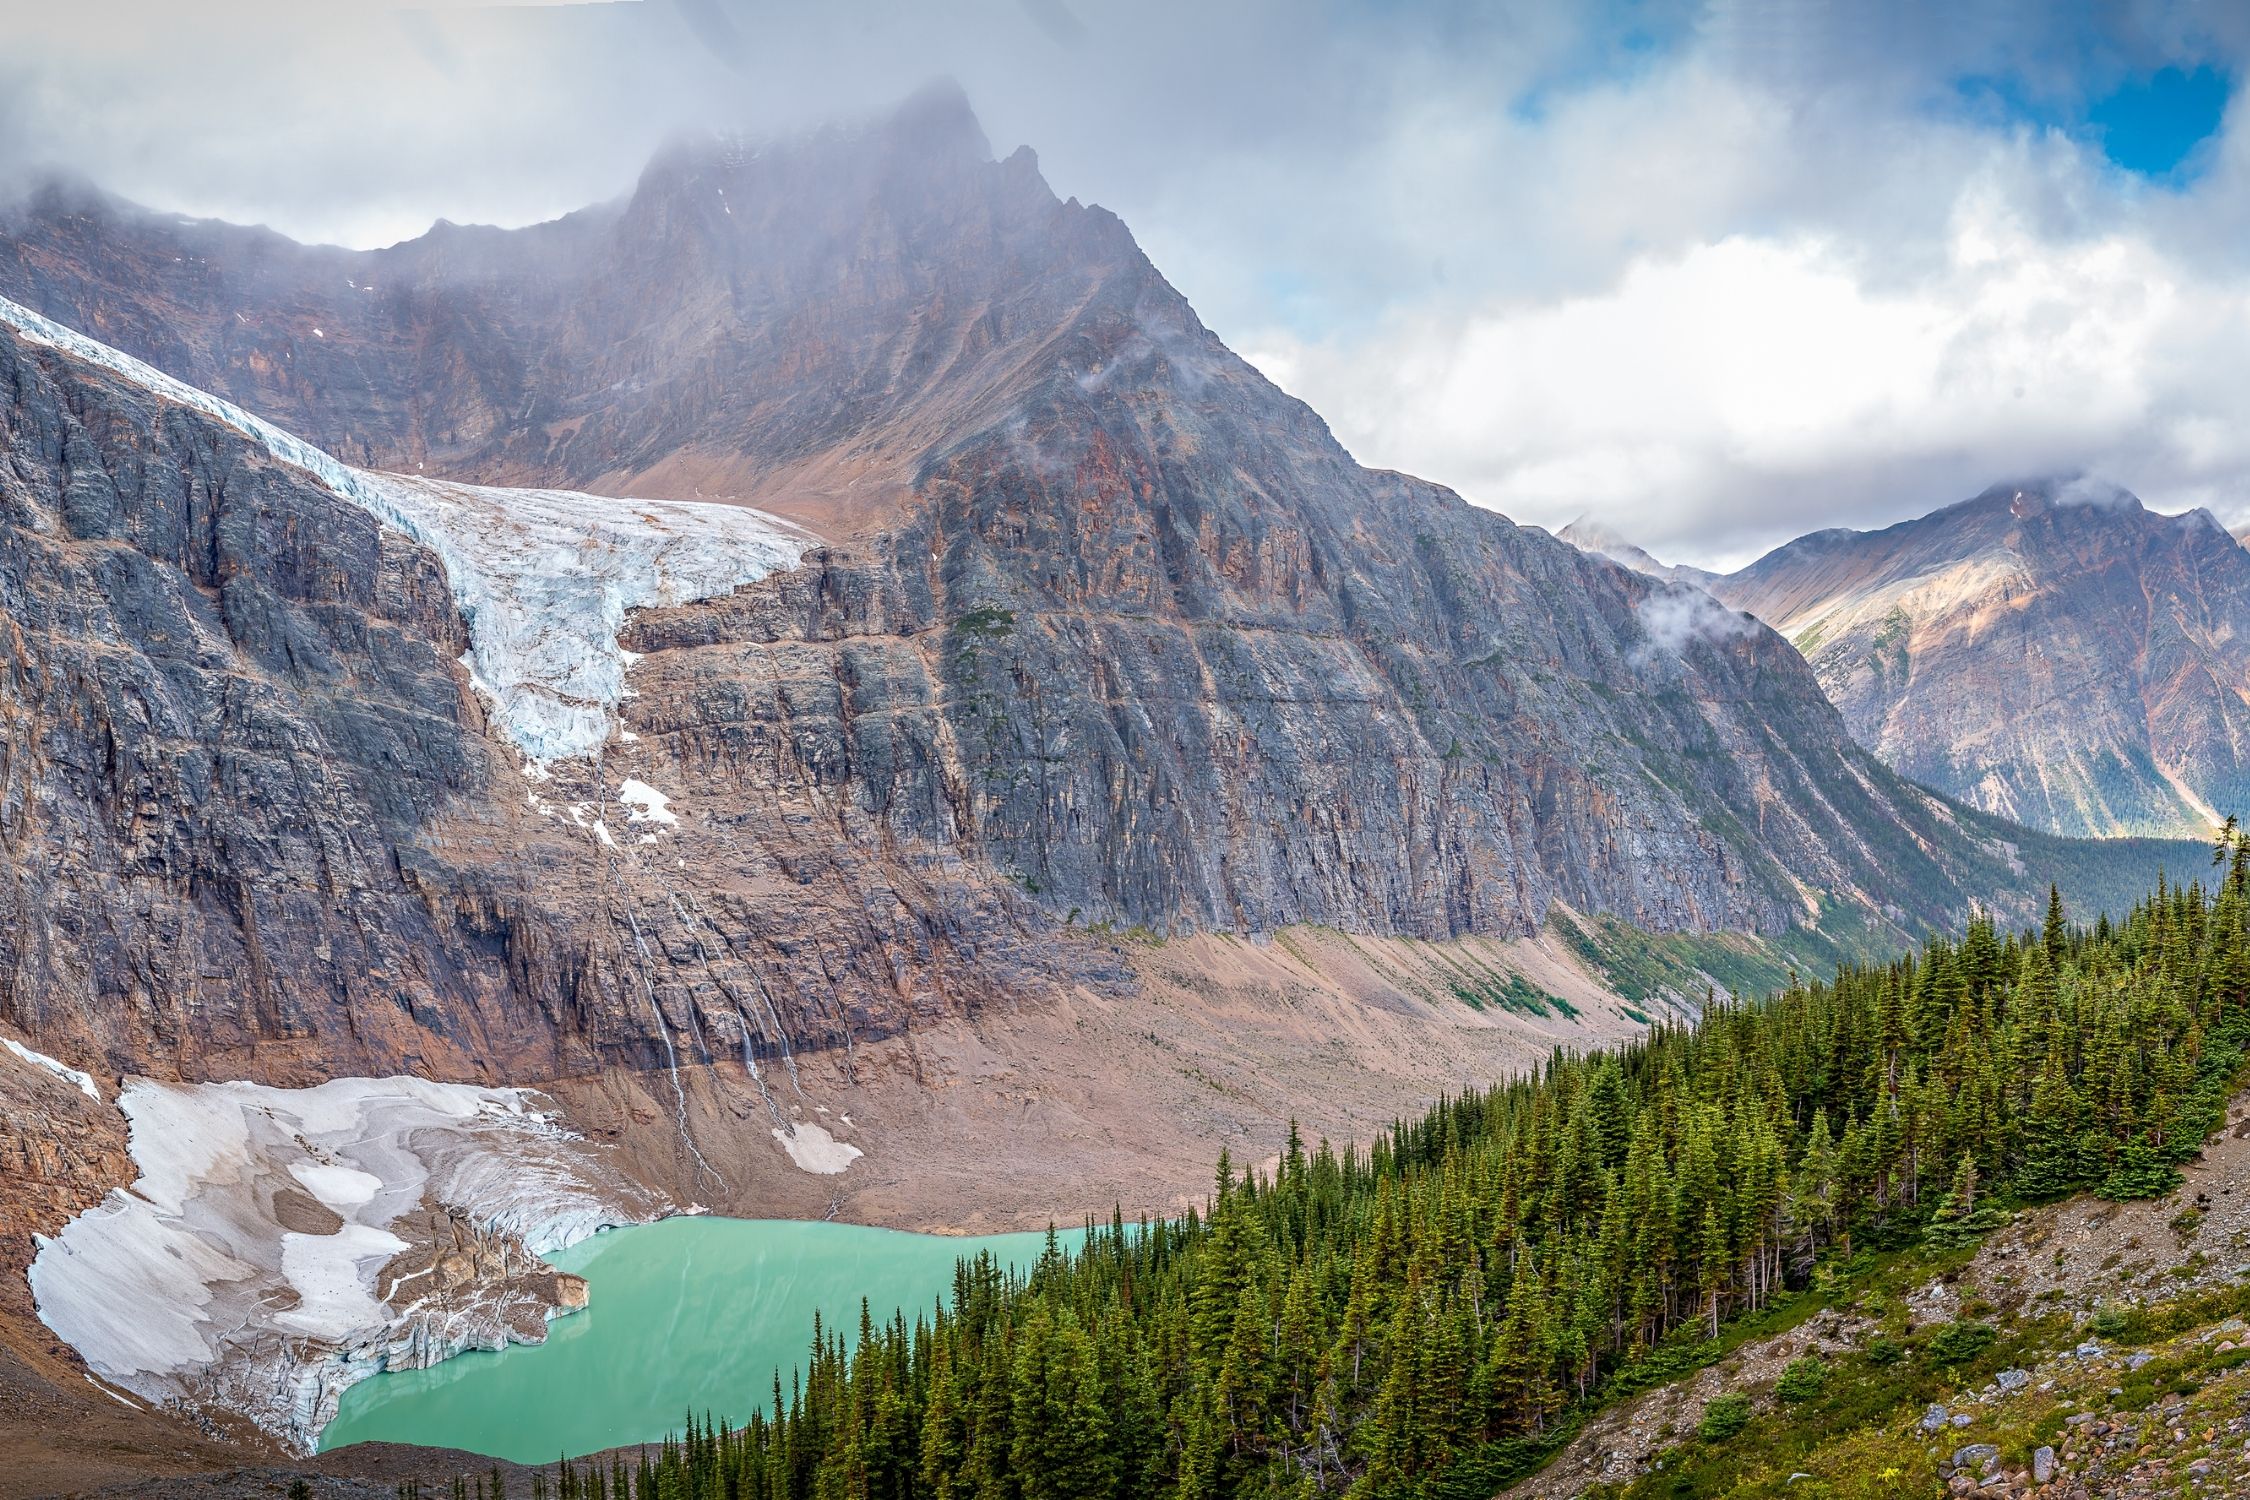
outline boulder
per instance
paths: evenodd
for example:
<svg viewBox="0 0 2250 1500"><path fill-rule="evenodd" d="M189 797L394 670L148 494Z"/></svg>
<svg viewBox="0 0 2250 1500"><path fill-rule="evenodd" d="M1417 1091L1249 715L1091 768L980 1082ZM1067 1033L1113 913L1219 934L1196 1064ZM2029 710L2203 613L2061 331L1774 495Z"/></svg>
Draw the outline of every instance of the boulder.
<svg viewBox="0 0 2250 1500"><path fill-rule="evenodd" d="M1977 1443L1964 1446L1952 1453L1950 1461L1956 1471L1972 1471L1984 1472L1998 1465L1999 1447L1990 1443Z"/></svg>

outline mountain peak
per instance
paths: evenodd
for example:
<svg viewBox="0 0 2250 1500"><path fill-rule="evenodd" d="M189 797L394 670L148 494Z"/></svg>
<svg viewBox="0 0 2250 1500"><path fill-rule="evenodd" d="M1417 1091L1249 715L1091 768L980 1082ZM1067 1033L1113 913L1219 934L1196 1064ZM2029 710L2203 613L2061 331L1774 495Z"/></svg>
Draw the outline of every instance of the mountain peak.
<svg viewBox="0 0 2250 1500"><path fill-rule="evenodd" d="M1694 566L1666 564L1604 523L1587 514L1575 519L1556 534L1558 538L1585 552L1601 556L1630 570L1665 581L1704 586L1717 576Z"/></svg>
<svg viewBox="0 0 2250 1500"><path fill-rule="evenodd" d="M2229 684L2250 671L2250 561L2202 511L2174 517L2150 511L2129 490L2101 477L2081 474L2012 479L1955 504L1874 532L1817 532L1779 548L1716 585L1718 597L1767 621L1797 642L1860 741L1906 775L1979 807L2056 833L2099 836L2197 833L2250 782L2250 760L2212 726L2226 723Z"/></svg>
<svg viewBox="0 0 2250 1500"><path fill-rule="evenodd" d="M964 89L951 77L941 77L917 89L893 111L883 126L884 133L911 143L920 150L964 154L979 162L992 160L993 151Z"/></svg>
<svg viewBox="0 0 2250 1500"><path fill-rule="evenodd" d="M995 161L991 145L959 84L945 79L923 87L889 112L843 128L830 127L774 139L735 130L691 130L669 137L643 169L633 197L660 199L684 186L700 190L714 182L726 183L768 162L797 163L799 172L820 180L840 171L848 177L906 179L931 185L957 184L964 175L990 168Z"/></svg>
<svg viewBox="0 0 2250 1500"><path fill-rule="evenodd" d="M2096 475L2082 473L2025 477L1995 483L1969 500L1935 513L1928 520L1952 510L2005 510L2019 520L2067 508L2082 508L2129 514L2145 510L2139 498L2118 483Z"/></svg>

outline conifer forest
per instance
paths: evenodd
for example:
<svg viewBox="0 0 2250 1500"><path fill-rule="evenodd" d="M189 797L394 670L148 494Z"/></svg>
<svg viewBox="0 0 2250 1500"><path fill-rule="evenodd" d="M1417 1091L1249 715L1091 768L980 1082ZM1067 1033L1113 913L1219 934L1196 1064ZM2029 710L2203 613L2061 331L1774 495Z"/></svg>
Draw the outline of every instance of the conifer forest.
<svg viewBox="0 0 2250 1500"><path fill-rule="evenodd" d="M1129 1497L1485 1496L1536 1457L1566 1414L1676 1366L1678 1354L1806 1282L1821 1259L1856 1247L1960 1246L1994 1222L1995 1208L2088 1189L2119 1199L2163 1193L2221 1116L2250 1035L2250 853L2230 831L2215 884L2162 884L2122 920L2074 926L2052 892L2043 928L2005 933L1984 915L1892 962L1854 966L1588 1056L1555 1055L1538 1074L1449 1100L1358 1150L1289 1139L1271 1171L1242 1171L1222 1157L1206 1208L1170 1222L1094 1224L1080 1254L1051 1247L1026 1276L1007 1275L987 1257L960 1264L949 1301L916 1318L812 1329L807 1361L740 1422L698 1416L663 1449L555 1472L562 1500L1124 1500ZM712 1413L752 1406L745 1392L711 1391Z"/></svg>

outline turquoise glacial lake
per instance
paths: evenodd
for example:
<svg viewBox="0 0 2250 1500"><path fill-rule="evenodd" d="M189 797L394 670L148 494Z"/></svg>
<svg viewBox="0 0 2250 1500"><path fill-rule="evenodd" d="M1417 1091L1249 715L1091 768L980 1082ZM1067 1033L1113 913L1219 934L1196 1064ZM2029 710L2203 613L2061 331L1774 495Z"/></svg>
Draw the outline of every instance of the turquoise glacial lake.
<svg viewBox="0 0 2250 1500"><path fill-rule="evenodd" d="M1044 1232L978 1237L931 1236L832 1223L685 1217L604 1232L548 1259L589 1281L589 1307L551 1322L545 1344L466 1353L426 1370L385 1372L349 1388L320 1442L323 1451L367 1440L457 1448L528 1464L660 1439L678 1430L689 1410L738 1422L769 1406L777 1367L785 1390L809 1347L814 1315L853 1336L863 1295L879 1324L903 1307L909 1319L950 1295L956 1260L983 1250L1027 1270L1044 1246ZM1061 1235L1065 1248L1077 1248L1082 1229Z"/></svg>

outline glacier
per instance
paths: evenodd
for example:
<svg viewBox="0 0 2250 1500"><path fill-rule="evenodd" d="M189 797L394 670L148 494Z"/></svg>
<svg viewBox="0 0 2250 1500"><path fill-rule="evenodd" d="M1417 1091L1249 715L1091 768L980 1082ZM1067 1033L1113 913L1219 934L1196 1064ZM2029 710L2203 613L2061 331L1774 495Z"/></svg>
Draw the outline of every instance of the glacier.
<svg viewBox="0 0 2250 1500"><path fill-rule="evenodd" d="M616 641L628 611L720 597L798 563L820 540L807 530L755 509L719 503L615 498L562 490L491 487L356 468L239 407L2 297L0 320L25 338L101 367L239 430L276 458L310 474L333 492L438 555L470 635L471 681L493 703L502 734L534 763L590 756L615 732L631 656Z"/></svg>

